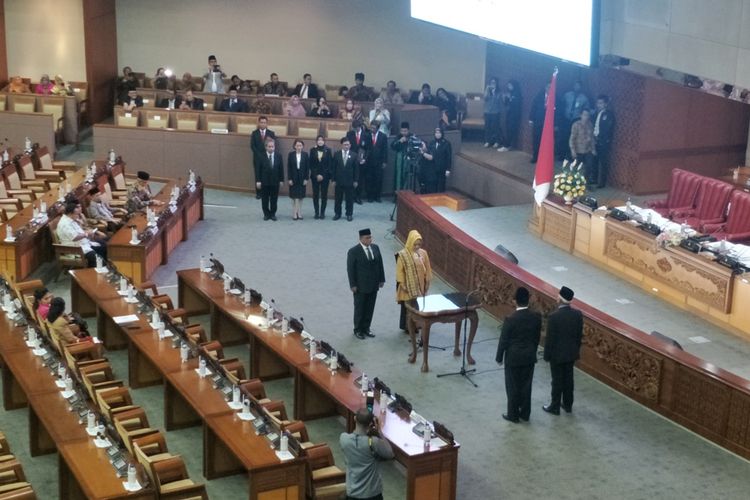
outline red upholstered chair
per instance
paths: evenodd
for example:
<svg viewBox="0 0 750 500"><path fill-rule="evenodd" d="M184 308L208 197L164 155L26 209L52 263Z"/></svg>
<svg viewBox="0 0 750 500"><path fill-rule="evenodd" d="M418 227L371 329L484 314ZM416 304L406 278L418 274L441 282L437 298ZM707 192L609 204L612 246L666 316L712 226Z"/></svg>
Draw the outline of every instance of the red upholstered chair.
<svg viewBox="0 0 750 500"><path fill-rule="evenodd" d="M676 167L672 172L671 186L666 199L662 200L649 200L645 205L665 217L679 216L694 208L703 176Z"/></svg>
<svg viewBox="0 0 750 500"><path fill-rule="evenodd" d="M734 189L732 185L716 179L707 178L703 178L701 182L698 198L695 208L687 211L682 214L674 214L673 220L680 223L685 222L693 228L703 230L703 226L707 224L719 224L725 222L726 210L730 195Z"/></svg>
<svg viewBox="0 0 750 500"><path fill-rule="evenodd" d="M729 212L725 223L721 224L706 224L702 227L704 232L712 234L719 240L725 239L731 242L750 242L750 193L744 192L736 189L732 194L730 200Z"/></svg>

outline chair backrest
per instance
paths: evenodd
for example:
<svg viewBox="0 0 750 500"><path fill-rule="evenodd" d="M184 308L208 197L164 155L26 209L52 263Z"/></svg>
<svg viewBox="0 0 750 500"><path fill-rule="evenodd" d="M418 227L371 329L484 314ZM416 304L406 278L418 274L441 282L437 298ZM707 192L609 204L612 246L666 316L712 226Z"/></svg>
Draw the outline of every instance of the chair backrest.
<svg viewBox="0 0 750 500"><path fill-rule="evenodd" d="M45 113L53 114L53 123L56 129L57 128L58 120L64 117L64 97L40 97L40 112Z"/></svg>
<svg viewBox="0 0 750 500"><path fill-rule="evenodd" d="M672 177L670 189L667 198L667 209L684 208L693 208L697 201L699 189L701 185L702 176L676 167L672 172Z"/></svg>
<svg viewBox="0 0 750 500"><path fill-rule="evenodd" d="M466 117L479 118L483 116L484 106L484 101L481 99L469 99L467 94L466 107Z"/></svg>
<svg viewBox="0 0 750 500"><path fill-rule="evenodd" d="M124 175L124 168L122 164L115 164L111 169L110 176L114 185L115 189L120 190L127 190L127 184Z"/></svg>
<svg viewBox="0 0 750 500"><path fill-rule="evenodd" d="M320 120L313 120L297 119L297 137L305 139L314 139L320 134L320 130L321 126Z"/></svg>
<svg viewBox="0 0 750 500"><path fill-rule="evenodd" d="M37 154L39 161L41 170L54 170L52 157L47 146L43 146L38 149Z"/></svg>
<svg viewBox="0 0 750 500"><path fill-rule="evenodd" d="M224 358L224 354L222 345L219 341L215 340L210 341L205 343L200 346L201 350L207 355L215 359L220 360Z"/></svg>
<svg viewBox="0 0 750 500"><path fill-rule="evenodd" d="M146 110L146 126L149 128L168 128L169 124L169 112L165 110Z"/></svg>
<svg viewBox="0 0 750 500"><path fill-rule="evenodd" d="M234 115L236 132L240 134L245 134L250 135L257 127L257 122L259 115L255 114L249 115Z"/></svg>
<svg viewBox="0 0 750 500"><path fill-rule="evenodd" d="M152 484L156 484L156 480L151 467L152 461L151 456L164 454L168 452L165 439L161 432L158 432L134 439L132 443L133 449L133 453L139 463L143 466L147 473Z"/></svg>
<svg viewBox="0 0 750 500"><path fill-rule="evenodd" d="M274 131L277 137L281 137L288 136L289 124L289 118L284 118L272 117L268 116L268 128Z"/></svg>
<svg viewBox="0 0 750 500"><path fill-rule="evenodd" d="M735 190L731 195L729 212L724 232L728 234L733 234L750 232L750 193L739 190Z"/></svg>
<svg viewBox="0 0 750 500"><path fill-rule="evenodd" d="M330 120L325 122L325 134L326 138L337 141L346 135L350 128L351 122L344 120Z"/></svg>
<svg viewBox="0 0 750 500"><path fill-rule="evenodd" d="M205 114L206 130L209 131L215 129L229 129L229 119L228 115L212 114Z"/></svg>
<svg viewBox="0 0 750 500"><path fill-rule="evenodd" d="M701 182L702 186L696 207L696 212L695 216L700 220L712 220L721 219L725 215L730 195L734 189L732 185L719 180L704 177Z"/></svg>
<svg viewBox="0 0 750 500"><path fill-rule="evenodd" d="M312 470L316 470L335 465L333 454L330 448L327 444L321 444L306 449L305 452L309 464Z"/></svg>
<svg viewBox="0 0 750 500"><path fill-rule="evenodd" d="M176 115L176 128L179 130L198 130L199 115L195 113L182 113L178 112Z"/></svg>
<svg viewBox="0 0 750 500"><path fill-rule="evenodd" d="M156 91L139 91L139 95L141 96L143 103L143 108L154 108L156 104Z"/></svg>
<svg viewBox="0 0 750 500"><path fill-rule="evenodd" d="M23 155L25 156L20 157L18 163L21 169L21 174L25 180L33 180L37 178L34 171L33 164L30 157Z"/></svg>
<svg viewBox="0 0 750 500"><path fill-rule="evenodd" d="M172 457L156 462L151 462L151 466L157 489L161 493L163 488L170 483L183 480L189 478L185 464L181 457Z"/></svg>
<svg viewBox="0 0 750 500"><path fill-rule="evenodd" d="M132 398L128 387L118 387L97 391L97 401L99 409L105 414L110 415L112 410L118 408L132 405Z"/></svg>
<svg viewBox="0 0 750 500"><path fill-rule="evenodd" d="M12 162L5 166L2 170L2 174L6 181L8 185L9 189L14 190L23 189L21 184L21 180L16 167Z"/></svg>
<svg viewBox="0 0 750 500"><path fill-rule="evenodd" d="M12 95L10 98L10 111L32 113L36 112L36 103L37 101L35 96Z"/></svg>

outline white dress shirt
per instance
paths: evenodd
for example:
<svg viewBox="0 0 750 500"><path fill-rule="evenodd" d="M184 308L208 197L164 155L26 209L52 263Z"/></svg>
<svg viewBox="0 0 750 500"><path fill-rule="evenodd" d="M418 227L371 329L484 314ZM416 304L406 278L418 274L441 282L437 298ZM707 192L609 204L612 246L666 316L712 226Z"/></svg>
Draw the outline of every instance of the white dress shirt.
<svg viewBox="0 0 750 500"><path fill-rule="evenodd" d="M74 239L80 235L85 235L85 232L81 226L74 220L67 215L63 215L58 223L56 231L61 244L72 246L80 246L85 254L92 251L92 242L86 237L76 240Z"/></svg>

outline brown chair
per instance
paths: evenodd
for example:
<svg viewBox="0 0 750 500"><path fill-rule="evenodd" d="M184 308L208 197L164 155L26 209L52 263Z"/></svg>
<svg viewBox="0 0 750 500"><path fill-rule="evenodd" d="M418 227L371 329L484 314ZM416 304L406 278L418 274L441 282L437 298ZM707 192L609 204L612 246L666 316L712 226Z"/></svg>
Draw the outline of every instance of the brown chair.
<svg viewBox="0 0 750 500"><path fill-rule="evenodd" d="M11 95L9 101L9 110L11 111L27 113L36 113L36 103L37 101L36 96Z"/></svg>
<svg viewBox="0 0 750 500"><path fill-rule="evenodd" d="M29 486L25 486L2 493L0 493L0 500L36 500L37 498L34 491L30 485Z"/></svg>
<svg viewBox="0 0 750 500"><path fill-rule="evenodd" d="M59 267L59 270L55 278L55 282L59 279L59 275L64 271L72 269L88 268L88 263L82 248L76 245L65 245L61 243L56 232L60 217L58 217L49 222L49 227L56 261Z"/></svg>
<svg viewBox="0 0 750 500"><path fill-rule="evenodd" d="M78 367L79 374L82 382L88 393L91 399L95 401L97 392L103 390L112 388L123 387L124 383L120 380L116 380L109 362L105 360L98 360L97 362Z"/></svg>
<svg viewBox="0 0 750 500"><path fill-rule="evenodd" d="M238 358L231 358L229 359L222 359L219 363L223 368L230 382L235 385L239 385L247 379L245 368L243 363Z"/></svg>
<svg viewBox="0 0 750 500"><path fill-rule="evenodd" d="M147 128L169 128L169 121L170 115L169 111L163 110L145 110L145 123Z"/></svg>
<svg viewBox="0 0 750 500"><path fill-rule="evenodd" d="M187 311L182 308L174 308L170 295L162 294L152 297L152 301L159 307L166 312L172 320L180 324L185 325L189 324Z"/></svg>
<svg viewBox="0 0 750 500"><path fill-rule="evenodd" d="M154 296L159 295L157 285L152 281L145 281L134 286L137 291L144 292L150 290Z"/></svg>
<svg viewBox="0 0 750 500"><path fill-rule="evenodd" d="M331 450L327 444L322 444L304 449L304 454L307 458L306 469L307 467L307 478L308 494L312 498L318 500L338 499L346 490L346 476L345 472L336 466Z"/></svg>
<svg viewBox="0 0 750 500"><path fill-rule="evenodd" d="M175 115L175 124L177 130L191 130L193 131L198 130L199 120L199 114L194 112L193 113L183 112L176 112Z"/></svg>
<svg viewBox="0 0 750 500"><path fill-rule="evenodd" d="M45 180L32 180L26 181L21 179L17 167L13 162L5 165L2 170L2 174L10 191L27 189L37 193L43 193L49 190L49 186Z"/></svg>
<svg viewBox="0 0 750 500"><path fill-rule="evenodd" d="M320 120L302 119L298 119L296 123L297 123L297 137L303 139L316 139L320 132L321 125Z"/></svg>
<svg viewBox="0 0 750 500"><path fill-rule="evenodd" d="M27 156L23 156L19 159L18 163L21 175L25 181L45 181L48 189L58 186L61 181L65 179L65 175L64 171L51 170L43 171L34 169L33 163L31 158Z"/></svg>
<svg viewBox="0 0 750 500"><path fill-rule="evenodd" d="M99 410L111 420L115 414L136 408L133 404L131 395L128 387L109 388L96 391L96 400Z"/></svg>
<svg viewBox="0 0 750 500"><path fill-rule="evenodd" d="M196 344L201 344L207 342L207 335L204 328L199 324L192 324L184 327L186 334L192 343Z"/></svg>
<svg viewBox="0 0 750 500"><path fill-rule="evenodd" d="M309 435L305 425L303 421L296 421L284 426L282 430L289 432L299 443L302 449L306 449L316 445L310 441Z"/></svg>
<svg viewBox="0 0 750 500"><path fill-rule="evenodd" d="M102 345L94 342L79 342L75 344L65 345L62 350L69 367L74 367L95 361L99 362L102 358Z"/></svg>
<svg viewBox="0 0 750 500"><path fill-rule="evenodd" d="M121 108L116 108L114 113L115 117L115 125L119 127L129 127L133 128L139 126L139 119L140 113L138 110L126 111Z"/></svg>
<svg viewBox="0 0 750 500"><path fill-rule="evenodd" d="M62 171L74 171L78 169L77 163L70 161L53 161L52 157L47 147L48 146L43 146L38 149L37 155L39 162L40 170L45 171L51 171L55 170Z"/></svg>
<svg viewBox="0 0 750 500"><path fill-rule="evenodd" d="M159 431L150 427L147 416L143 408L133 408L135 409L119 412L114 416L113 423L116 431L123 441L128 450L133 454L134 450L133 444L134 440L138 439L151 434L158 433Z"/></svg>
<svg viewBox="0 0 750 500"><path fill-rule="evenodd" d="M196 484L189 478L185 464L181 457L173 457L157 461L150 464L156 488L160 499L182 499L193 498L208 499L204 484Z"/></svg>
<svg viewBox="0 0 750 500"><path fill-rule="evenodd" d="M124 171L124 166L120 163L113 165L110 172L110 176L112 183L112 193L113 197L118 198L123 196L127 197L128 184L125 178Z"/></svg>
<svg viewBox="0 0 750 500"><path fill-rule="evenodd" d="M64 119L65 97L49 96L44 96L39 98L39 112L47 114L51 114L53 119L53 124L55 131L55 139L58 144L63 143Z"/></svg>
<svg viewBox="0 0 750 500"><path fill-rule="evenodd" d="M0 200L16 199L19 200L24 207L36 200L36 196L35 192L29 189L10 189L7 182L3 176L0 180Z"/></svg>
<svg viewBox="0 0 750 500"><path fill-rule="evenodd" d="M207 355L214 359L218 360L222 360L224 357L223 348L220 342L216 340L212 340L200 345L200 350Z"/></svg>
<svg viewBox="0 0 750 500"><path fill-rule="evenodd" d="M0 494L8 493L25 488L30 487L30 485L27 481L22 465L15 459L0 463Z"/></svg>

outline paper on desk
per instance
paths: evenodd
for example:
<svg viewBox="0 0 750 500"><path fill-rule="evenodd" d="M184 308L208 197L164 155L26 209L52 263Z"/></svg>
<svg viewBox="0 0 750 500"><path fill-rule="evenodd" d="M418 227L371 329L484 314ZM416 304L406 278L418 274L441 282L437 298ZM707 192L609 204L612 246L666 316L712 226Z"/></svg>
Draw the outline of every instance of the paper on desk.
<svg viewBox="0 0 750 500"><path fill-rule="evenodd" d="M134 304L139 302L140 301L136 298L134 296L131 300L131 298L125 298L125 300L127 303Z"/></svg>
<svg viewBox="0 0 750 500"><path fill-rule="evenodd" d="M214 374L212 372L210 369L206 368L205 373L205 377L208 377ZM200 369L196 367L195 371L199 376L200 374Z"/></svg>
<svg viewBox="0 0 750 500"><path fill-rule="evenodd" d="M439 437L435 436L437 437L432 438L430 442L430 448L440 448L446 446L448 443Z"/></svg>
<svg viewBox="0 0 750 500"><path fill-rule="evenodd" d="M294 455L290 452L288 451L284 452L280 451L276 451L276 456L282 461L286 461L294 459Z"/></svg>
<svg viewBox="0 0 750 500"><path fill-rule="evenodd" d="M127 481L123 481L125 482L122 482L124 489L129 492L134 492L138 491L142 489L142 487L137 481L133 484L132 485Z"/></svg>
<svg viewBox="0 0 750 500"><path fill-rule="evenodd" d="M255 420L255 416L251 413L245 413L241 412L237 414L237 417L244 421L251 421Z"/></svg>
<svg viewBox="0 0 750 500"><path fill-rule="evenodd" d="M437 294L416 298L419 310L423 312L434 312L459 309L460 307L455 304L443 295L437 295Z"/></svg>
<svg viewBox="0 0 750 500"><path fill-rule="evenodd" d="M92 437L95 437L98 433L98 428L96 427L90 428L86 427L85 429L88 435Z"/></svg>
<svg viewBox="0 0 750 500"><path fill-rule="evenodd" d="M59 388L64 389L66 385L64 381L59 379L55 381L56 386Z"/></svg>
<svg viewBox="0 0 750 500"><path fill-rule="evenodd" d="M116 324L121 325L129 323L137 322L139 321L139 317L138 316L134 314L129 314L131 315L117 316L116 316L112 318L113 320Z"/></svg>
<svg viewBox="0 0 750 500"><path fill-rule="evenodd" d="M232 409L235 410L239 410L243 409L243 405L241 402L237 402L231 401L233 402L228 402L228 406Z"/></svg>
<svg viewBox="0 0 750 500"><path fill-rule="evenodd" d="M95 440L94 438L94 443L97 448L108 448L112 445L107 438L103 439L96 438Z"/></svg>
<svg viewBox="0 0 750 500"><path fill-rule="evenodd" d="M62 396L66 399L70 398L71 397L77 393L73 390L69 390L71 391L61 391Z"/></svg>
<svg viewBox="0 0 750 500"><path fill-rule="evenodd" d="M127 290L123 291L121 290L119 290L117 291L118 295L125 297L127 296L129 292Z"/></svg>

